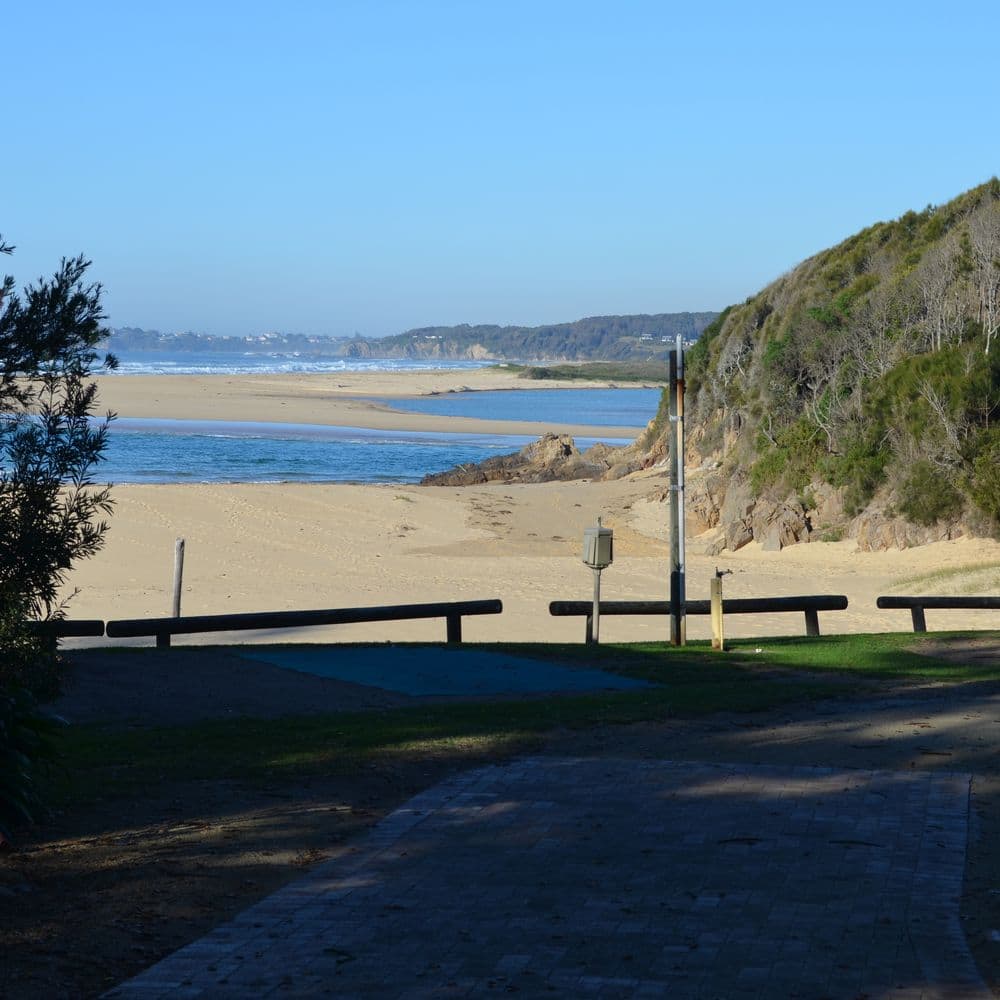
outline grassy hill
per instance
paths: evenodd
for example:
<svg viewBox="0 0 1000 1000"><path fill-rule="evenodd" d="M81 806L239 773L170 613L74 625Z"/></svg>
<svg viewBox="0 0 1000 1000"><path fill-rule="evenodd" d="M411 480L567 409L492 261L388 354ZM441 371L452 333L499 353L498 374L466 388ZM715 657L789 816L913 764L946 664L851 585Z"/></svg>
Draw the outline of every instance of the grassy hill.
<svg viewBox="0 0 1000 1000"><path fill-rule="evenodd" d="M1000 523L1000 185L995 178L944 205L908 212L895 221L878 223L806 261L741 304L728 308L709 325L687 357L688 410L694 450L722 462L722 479L743 484L752 502L791 503L814 520L850 524L852 518L877 509L884 520L901 522L930 531L996 533Z"/></svg>

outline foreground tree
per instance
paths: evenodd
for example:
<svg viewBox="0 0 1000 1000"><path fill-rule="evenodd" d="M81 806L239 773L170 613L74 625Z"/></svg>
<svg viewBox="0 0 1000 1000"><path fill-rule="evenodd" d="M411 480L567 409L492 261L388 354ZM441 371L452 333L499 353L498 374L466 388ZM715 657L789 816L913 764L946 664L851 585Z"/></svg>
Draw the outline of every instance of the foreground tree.
<svg viewBox="0 0 1000 1000"><path fill-rule="evenodd" d="M54 645L36 637L25 628L25 619L50 619L62 617L66 601L59 596L72 565L101 548L111 507L110 488L95 486L90 474L104 451L111 414L96 424L92 420L97 388L91 377L96 367L113 368L117 362L109 354L98 364L97 344L108 334L102 326L101 286L83 283L90 262L81 257L64 259L54 276L17 292L12 276L0 280L0 845L13 822L31 821L39 806L37 771L46 754L46 735L52 724L37 711L37 701L57 694L59 673ZM15 249L0 238L0 254L9 254Z"/></svg>
<svg viewBox="0 0 1000 1000"><path fill-rule="evenodd" d="M97 425L92 420L97 388L91 377L98 362L97 344L109 333L102 325L101 285L83 283L90 261L80 257L64 260L52 279L28 286L21 295L16 294L13 278L6 276L0 286L0 600L7 608L16 607L35 619L57 618L64 610L58 596L71 565L101 548L111 507L109 488L95 486L90 473L104 452L111 413ZM115 359L108 354L99 367L115 368ZM0 240L0 252L10 254L14 248Z"/></svg>

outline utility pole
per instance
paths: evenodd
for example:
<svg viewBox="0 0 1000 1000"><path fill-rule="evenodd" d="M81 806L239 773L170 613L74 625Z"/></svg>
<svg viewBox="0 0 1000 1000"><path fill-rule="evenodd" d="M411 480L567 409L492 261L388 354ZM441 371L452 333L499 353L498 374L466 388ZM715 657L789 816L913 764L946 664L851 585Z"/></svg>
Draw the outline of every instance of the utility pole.
<svg viewBox="0 0 1000 1000"><path fill-rule="evenodd" d="M681 646L686 644L686 609L684 511L684 373L682 337L678 333L675 348L669 354L669 386L670 456L669 460L670 482L669 488L670 496L670 640L673 645Z"/></svg>

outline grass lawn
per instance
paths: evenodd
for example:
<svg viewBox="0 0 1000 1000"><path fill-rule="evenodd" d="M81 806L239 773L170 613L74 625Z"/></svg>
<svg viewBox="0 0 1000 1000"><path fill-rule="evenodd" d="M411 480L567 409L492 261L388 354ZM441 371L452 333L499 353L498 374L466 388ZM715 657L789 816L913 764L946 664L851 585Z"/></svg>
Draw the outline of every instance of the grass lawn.
<svg viewBox="0 0 1000 1000"><path fill-rule="evenodd" d="M408 754L494 754L500 758L536 746L543 734L561 728L580 728L727 712L762 710L786 704L861 692L877 679L969 681L1000 678L999 667L966 666L915 653L925 636L890 634L735 640L726 654L714 653L707 643L694 642L680 649L662 643L587 645L571 644L469 644L473 648L601 669L654 682L657 686L640 691L504 700L446 702L387 710L290 717L273 720L226 719L179 727L123 730L96 725L67 727L57 733L58 748L64 767L54 792L66 806L99 798L133 795L162 781L222 779L253 783L354 771ZM934 633L934 640L947 639L951 633Z"/></svg>

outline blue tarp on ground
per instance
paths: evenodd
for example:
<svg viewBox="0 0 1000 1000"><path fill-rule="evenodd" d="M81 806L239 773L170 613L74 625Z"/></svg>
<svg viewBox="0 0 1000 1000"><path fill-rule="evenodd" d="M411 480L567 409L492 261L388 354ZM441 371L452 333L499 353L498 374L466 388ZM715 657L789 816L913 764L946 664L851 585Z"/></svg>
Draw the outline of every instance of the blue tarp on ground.
<svg viewBox="0 0 1000 1000"><path fill-rule="evenodd" d="M296 648L259 646L251 652L241 648L240 655L281 667L412 695L464 695L541 692L572 692L637 689L651 686L645 682L592 669L570 667L549 662L475 650L443 649L439 647L365 647L337 646Z"/></svg>

